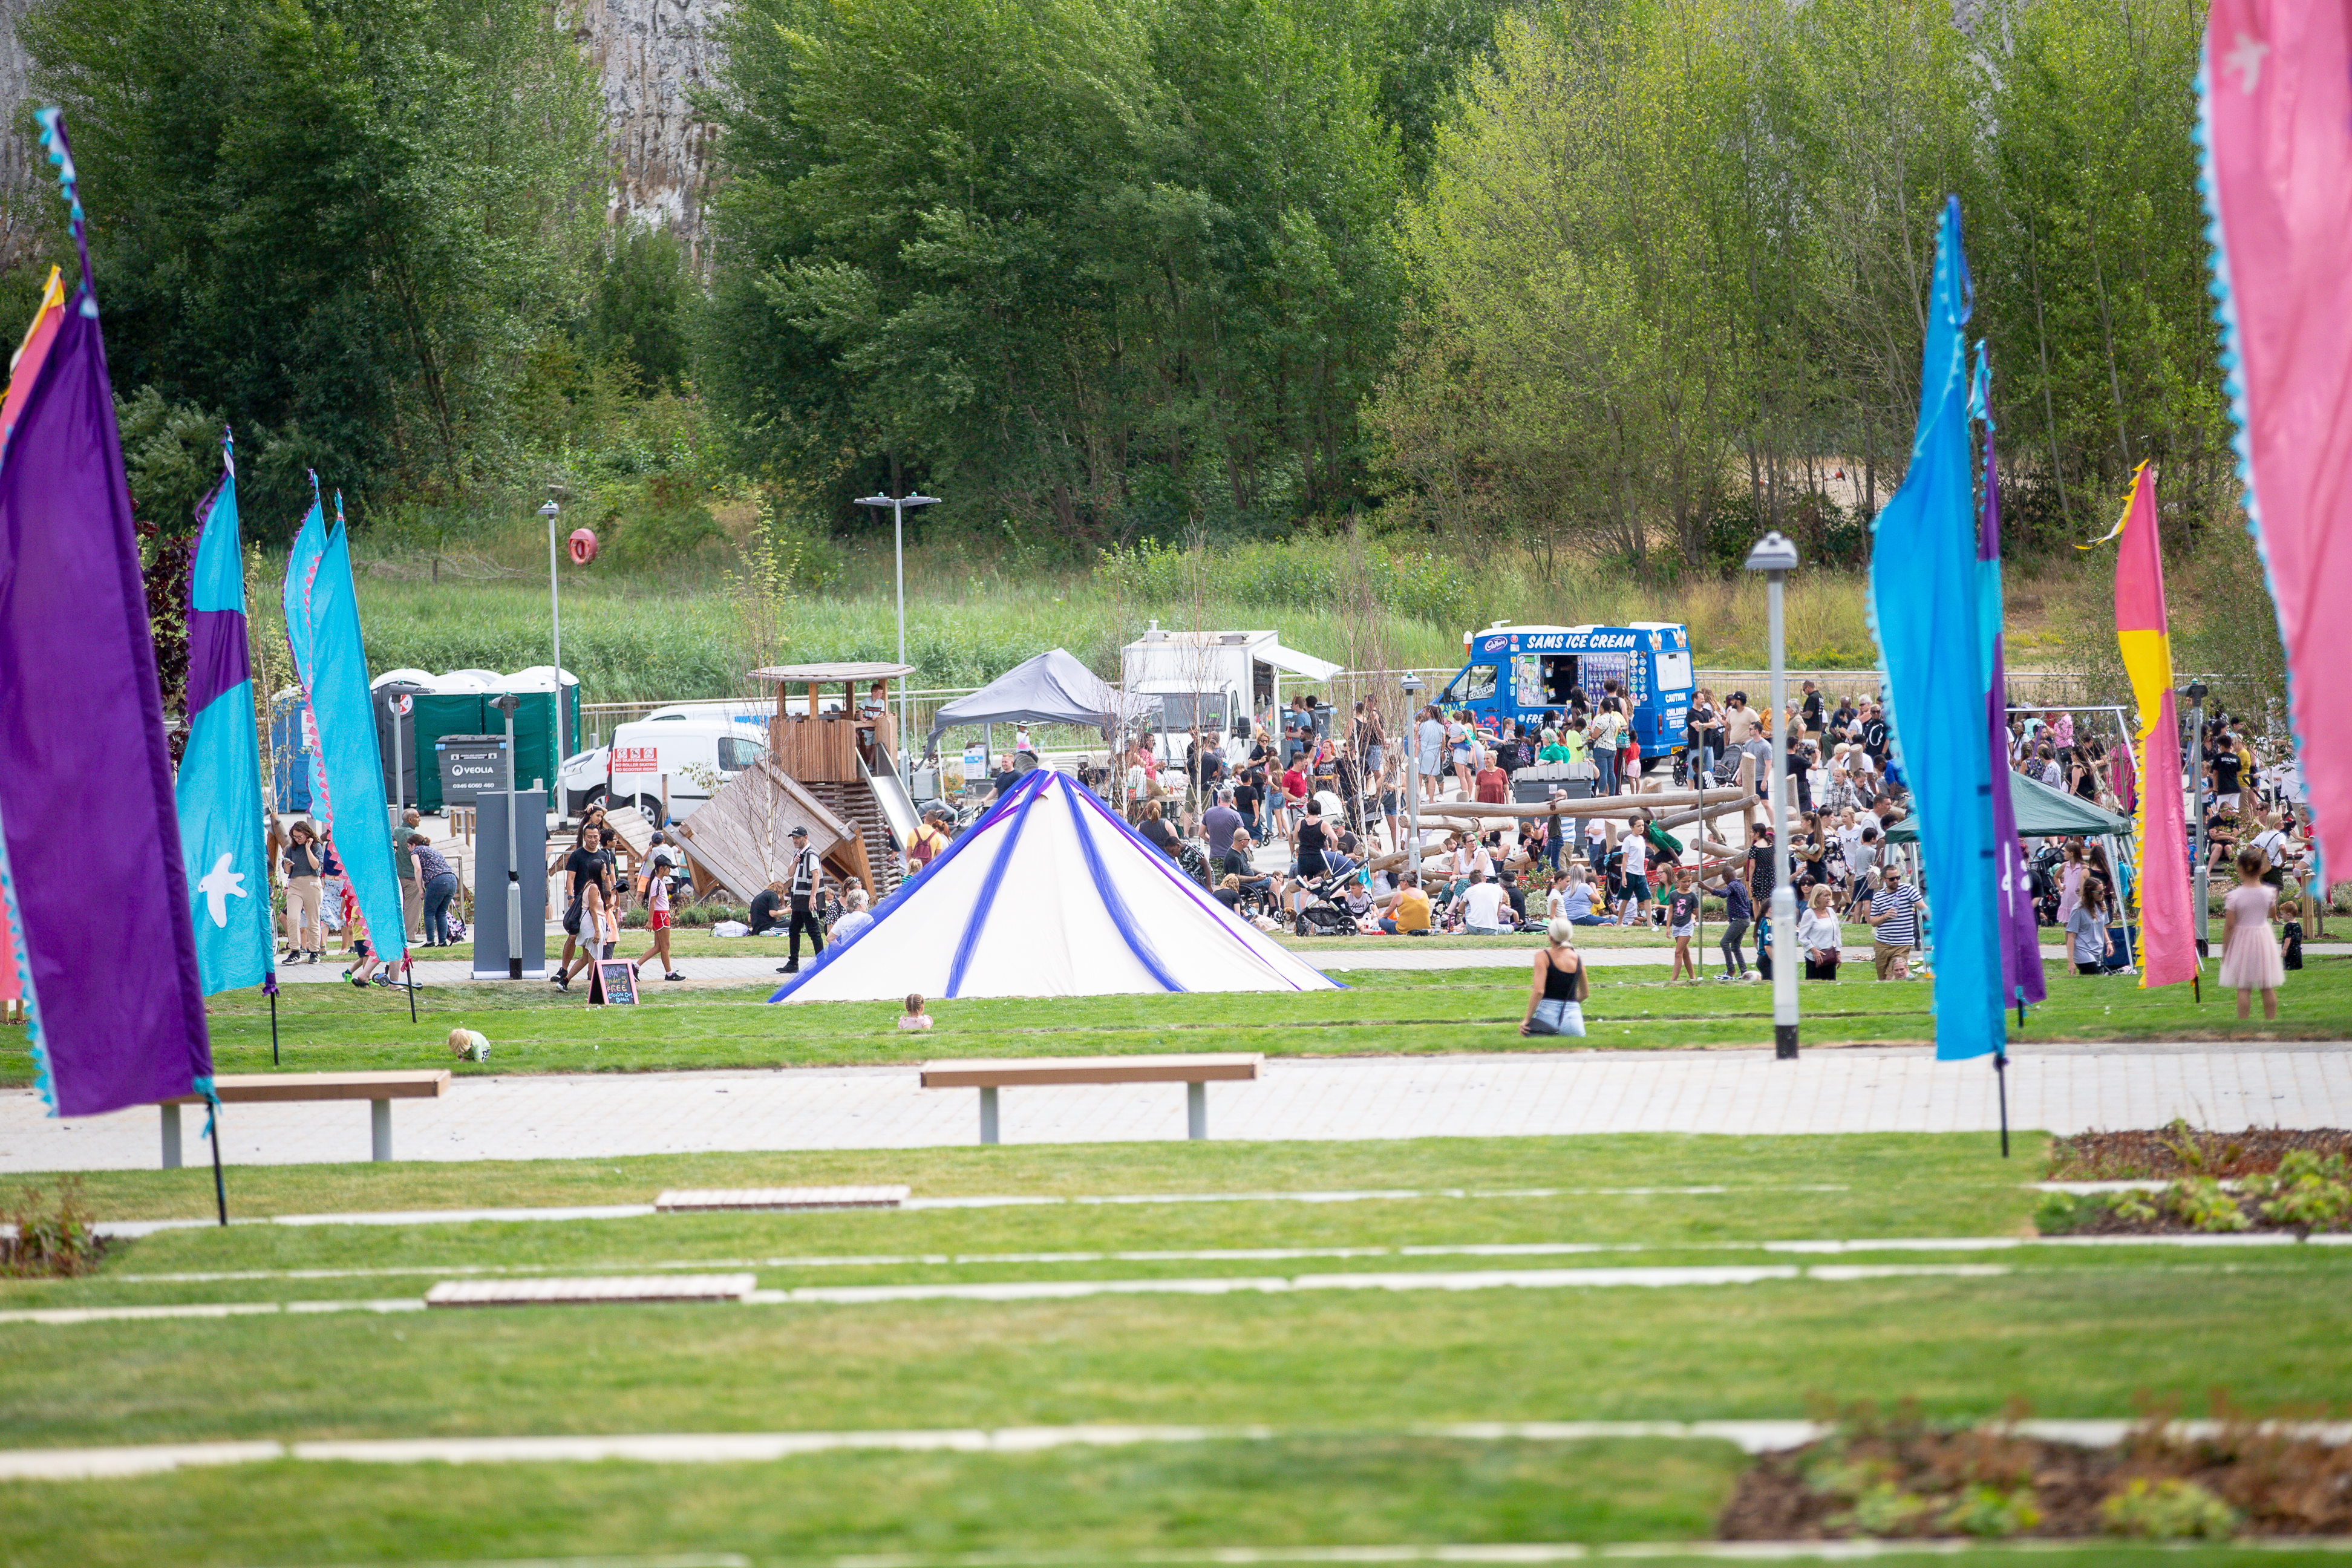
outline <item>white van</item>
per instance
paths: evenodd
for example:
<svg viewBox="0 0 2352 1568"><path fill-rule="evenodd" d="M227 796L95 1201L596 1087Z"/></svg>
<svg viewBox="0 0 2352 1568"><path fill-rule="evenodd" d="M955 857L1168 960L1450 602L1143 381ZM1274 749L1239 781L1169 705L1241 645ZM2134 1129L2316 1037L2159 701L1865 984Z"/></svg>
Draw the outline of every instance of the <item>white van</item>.
<svg viewBox="0 0 2352 1568"><path fill-rule="evenodd" d="M611 811L635 808L653 825L663 826L666 787L668 820L684 820L720 786L767 752L766 713L755 723L747 716L664 711L615 727L606 745L566 760L562 774L567 804L602 801Z"/></svg>

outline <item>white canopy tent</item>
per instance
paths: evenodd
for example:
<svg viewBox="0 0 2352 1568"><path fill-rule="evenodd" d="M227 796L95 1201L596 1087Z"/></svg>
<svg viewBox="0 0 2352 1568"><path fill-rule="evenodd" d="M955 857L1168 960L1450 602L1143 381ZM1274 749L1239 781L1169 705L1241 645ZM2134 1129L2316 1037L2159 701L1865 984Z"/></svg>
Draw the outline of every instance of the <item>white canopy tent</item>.
<svg viewBox="0 0 2352 1568"><path fill-rule="evenodd" d="M868 928L835 946L771 996L776 1002L883 1000L920 993L930 997L1055 996L1181 992L1284 992L1339 989L1335 982L1220 904L1069 775L1042 769L1025 775L940 857L886 901Z"/></svg>

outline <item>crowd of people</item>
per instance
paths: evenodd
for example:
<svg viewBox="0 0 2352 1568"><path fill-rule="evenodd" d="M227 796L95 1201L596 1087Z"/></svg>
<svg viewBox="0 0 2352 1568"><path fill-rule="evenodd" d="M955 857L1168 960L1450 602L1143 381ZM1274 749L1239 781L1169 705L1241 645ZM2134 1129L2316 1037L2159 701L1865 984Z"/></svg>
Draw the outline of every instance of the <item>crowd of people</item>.
<svg viewBox="0 0 2352 1568"><path fill-rule="evenodd" d="M1523 725L1431 703L1392 730L1373 702L1358 701L1345 720L1307 692L1220 735L1132 736L1115 769L1092 780L1122 803L1139 833L1239 911L1267 926L1318 931L1496 933L1608 924L1655 928L1674 940L1675 977L1696 980L1699 900L1721 913L1719 980L1769 977L1774 828L1752 810L1737 850L1690 846L1641 816L1532 817L1441 830L1415 868L1401 853L1414 792L1425 816L1443 817L1445 803L1526 800L1526 783L1582 778L1602 796L1735 784L1745 766L1760 807L1774 758L1769 715L1743 691L1695 691L1678 750L1646 759L1633 739L1626 695L1611 682ZM1806 679L1784 710L1790 875L1805 976L1835 979L1850 927L1868 928L1873 974L1895 981L1918 975L1931 909L1910 855L1888 837L1909 807L1885 705L1867 694L1834 697ZM2217 714L2201 737L2210 854L2223 875L2242 842L2260 848L2273 895L2292 905L2309 857L2292 803L2292 767L2264 764L2244 719ZM2130 971L2134 956L2121 933L2126 883L2098 837L2026 843L2040 923L2066 930L2068 952L2084 974ZM2126 817L2137 803L2131 747L2122 733L2093 734L2076 710L2018 709L2011 713L2010 766L2046 785ZM2325 900L2305 899L2302 914L2316 935Z"/></svg>
<svg viewBox="0 0 2352 1568"><path fill-rule="evenodd" d="M1528 1026L1540 1033L1559 1010L1579 927L1647 927L1672 940L1674 979L1698 981L1701 917L1720 920L1718 981L1769 977L1776 827L1762 814L1773 754L1769 716L1742 691L1695 691L1678 749L1649 759L1633 738L1627 695L1612 680L1524 724L1430 703L1392 731L1375 701L1358 700L1344 719L1307 691L1233 726L1229 733L1132 734L1111 769L1079 769L1079 778L1119 805L1139 835L1234 910L1265 927L1309 933L1547 934ZM1911 978L1931 911L1909 857L1889 837L1908 802L1884 704L1864 695L1832 700L1807 679L1782 714L1790 801L1783 817L1804 977L1837 979L1850 926L1867 926L1876 979ZM2268 760L2245 718L2217 711L2201 728L2196 772L2216 881L2252 865L2252 878L2224 899L2225 950L2300 903L2287 943L2324 934L2325 898L2306 884L2310 856L2291 762ZM620 873L617 833L590 806L562 864L565 950L553 981L561 989L618 946L623 910L642 906L651 943L634 966L657 961L672 981L671 903L685 858L660 832L633 878ZM353 984L388 984L328 832L307 819L271 819L271 862L285 879L285 963L320 963L336 933ZM2067 953L2084 975L2131 968L2123 908L2130 889L2097 837L2024 845L2040 922L2065 930ZM2011 710L2009 764L2039 783L2123 816L2135 808L2139 783L2125 737L2093 734L2066 710ZM784 973L874 921L868 889L824 874L797 831L791 869L752 899L749 931L789 940ZM1746 773L1754 789L1736 849L1728 827L1705 826L1688 844L1642 811L1444 821L1448 803L1559 802L1577 779L1579 798L1736 784ZM411 946L458 941L457 873L412 810L394 837ZM900 868L913 876L945 851L968 818L942 804L925 812ZM990 794L999 797L1041 760L1026 748L1003 757ZM1415 794L1423 816L1442 819L1416 858L1405 850ZM2252 985L2275 1009L2275 980ZM2268 973L2244 960L2230 974Z"/></svg>

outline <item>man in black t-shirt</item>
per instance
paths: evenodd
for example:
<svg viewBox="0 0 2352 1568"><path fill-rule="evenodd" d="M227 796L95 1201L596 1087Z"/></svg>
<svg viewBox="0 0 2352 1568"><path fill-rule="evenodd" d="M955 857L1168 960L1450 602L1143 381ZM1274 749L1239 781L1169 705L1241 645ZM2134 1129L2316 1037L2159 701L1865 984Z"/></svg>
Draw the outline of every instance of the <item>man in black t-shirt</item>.
<svg viewBox="0 0 2352 1568"><path fill-rule="evenodd" d="M1243 770L1232 789L1232 805L1245 826L1255 830L1261 820L1260 810L1263 795L1264 775L1257 768L1253 767Z"/></svg>
<svg viewBox="0 0 2352 1568"><path fill-rule="evenodd" d="M550 979L551 984L569 972L578 946L581 920L581 889L585 880L593 878L595 851L590 847L592 839L601 842L600 829L583 823L573 849L566 855L563 865L565 907L562 918L565 937L561 961Z"/></svg>
<svg viewBox="0 0 2352 1568"><path fill-rule="evenodd" d="M1801 718L1804 730L1814 734L1820 734L1824 729L1825 704L1815 681L1809 679L1802 681Z"/></svg>
<svg viewBox="0 0 2352 1568"><path fill-rule="evenodd" d="M1863 729L1863 745L1872 759L1883 768L1888 752L1888 728L1879 703L1874 702L1868 705Z"/></svg>
<svg viewBox="0 0 2352 1568"><path fill-rule="evenodd" d="M2210 774L2216 797L2216 807L2218 811L2235 812L2239 807L2243 769L2243 759L2231 744L2229 737L2225 733L2211 759Z"/></svg>

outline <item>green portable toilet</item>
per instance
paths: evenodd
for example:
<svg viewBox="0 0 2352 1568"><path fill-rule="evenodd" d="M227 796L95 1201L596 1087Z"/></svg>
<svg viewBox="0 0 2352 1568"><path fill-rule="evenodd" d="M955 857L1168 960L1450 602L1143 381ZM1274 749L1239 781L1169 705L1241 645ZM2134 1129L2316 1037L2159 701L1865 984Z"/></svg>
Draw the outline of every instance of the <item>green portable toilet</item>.
<svg viewBox="0 0 2352 1568"><path fill-rule="evenodd" d="M505 712L490 704L500 689L416 694L412 720L419 756L432 756L435 741L444 735L504 734ZM533 779L555 780L558 762L551 746L553 693L546 688L546 666L505 678L516 683L520 700L515 715L517 778L521 788L533 788ZM419 770L415 780L419 810L436 813L443 808L438 773L429 766ZM577 752L582 731L578 707L580 689L575 676L566 679L565 726L571 742L562 755Z"/></svg>

